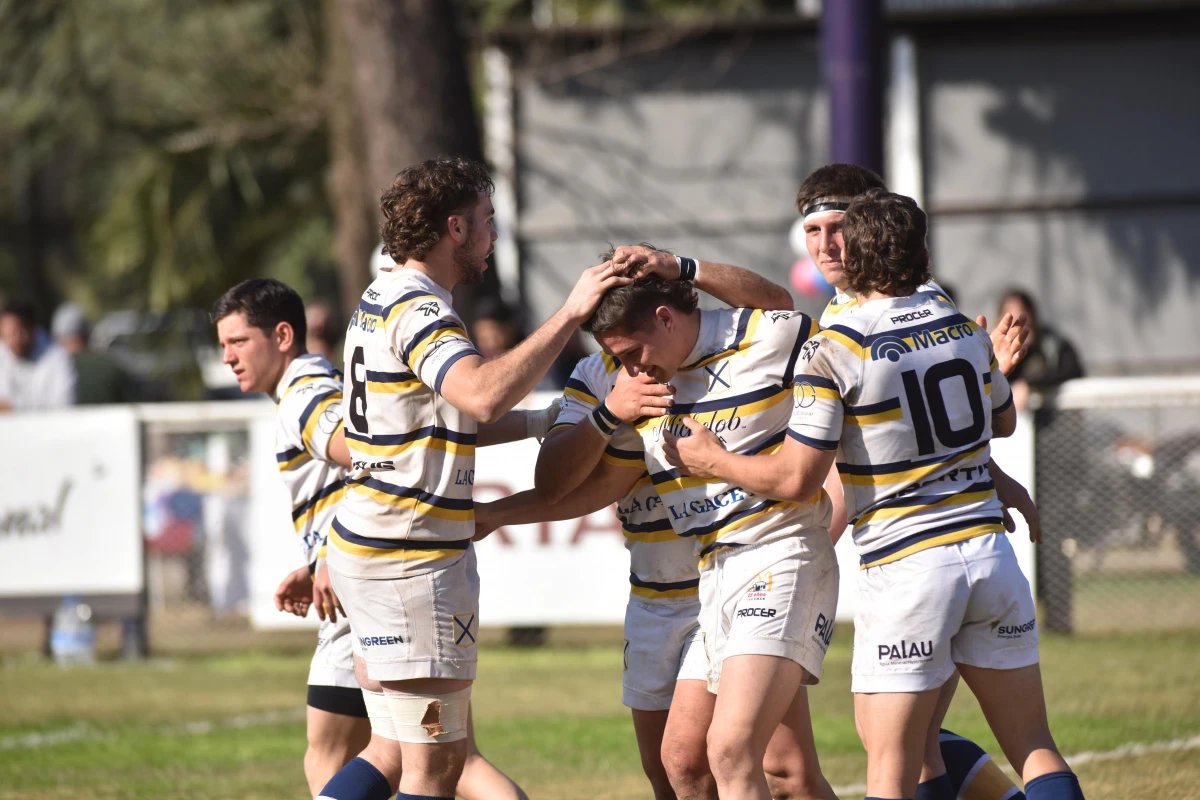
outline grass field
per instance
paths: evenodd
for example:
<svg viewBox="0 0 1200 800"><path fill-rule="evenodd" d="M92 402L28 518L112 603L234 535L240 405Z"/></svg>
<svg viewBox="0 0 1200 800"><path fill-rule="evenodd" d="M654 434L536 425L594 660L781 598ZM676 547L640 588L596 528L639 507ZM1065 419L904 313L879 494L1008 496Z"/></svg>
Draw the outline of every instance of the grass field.
<svg viewBox="0 0 1200 800"><path fill-rule="evenodd" d="M249 655L157 660L136 664L109 662L92 669L65 672L29 658L9 658L0 669L0 797L4 800L178 798L305 798L300 760L304 747L302 708L307 656ZM640 771L627 710L620 705L620 639L613 644L524 650L484 648L474 700L480 748L537 798L646 798L650 793ZM1052 726L1067 755L1200 736L1200 633L1044 639L1042 654ZM1200 749L1194 748L1089 760L1077 767L1089 800L1140 798L1195 798L1200 780ZM866 761L854 731L849 687L850 630L839 630L825 666L825 680L811 692L816 736L826 774L835 786L861 783ZM977 740L995 755L999 752L973 699L962 689L946 725Z"/></svg>

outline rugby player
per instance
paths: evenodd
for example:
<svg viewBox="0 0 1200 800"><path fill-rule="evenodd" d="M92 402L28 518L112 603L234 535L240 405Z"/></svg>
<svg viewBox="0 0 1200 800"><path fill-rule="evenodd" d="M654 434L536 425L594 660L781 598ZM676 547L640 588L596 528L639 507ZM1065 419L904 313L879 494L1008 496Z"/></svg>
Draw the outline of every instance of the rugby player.
<svg viewBox="0 0 1200 800"><path fill-rule="evenodd" d="M706 685L706 662L699 634L698 566L691 542L674 534L664 506L645 470L641 438L632 425L638 418L665 414L670 404L669 387L621 370L619 361L599 352L578 362L564 392L564 407L539 453L536 489L476 507L477 539L499 527L583 516L615 502L630 556L630 593L625 620L623 702L631 711L642 764L657 800L673 800L676 796L662 758L663 735L669 712L705 719L705 725L690 727L692 759L673 758L672 773L684 796L715 796L704 753L704 741L713 702ZM671 280L690 279L694 286L731 306L790 311L793 302L787 290L745 269L704 261L694 265L646 245L626 248L620 267L631 274ZM612 466L632 466L643 473L623 497L602 497L594 492L603 475L592 475L602 459ZM610 439L592 416L598 412L619 420ZM581 472L589 475L576 486L572 482ZM775 796L795 796L781 786ZM615 254L609 250L600 260L609 261ZM673 752L679 754L681 743L675 742ZM698 794L697 785L709 787Z"/></svg>
<svg viewBox="0 0 1200 800"><path fill-rule="evenodd" d="M853 673L857 725L868 754L867 792L870 798L914 798L930 738L936 736L940 688L958 670L972 689L1008 759L1022 777L1030 800L1083 798L1078 782L1059 754L1048 727L1040 675L1033 599L1007 537L989 466L989 438L1011 435L1017 423L1009 386L981 329L931 292L918 291L929 279L925 216L911 199L874 189L854 199L845 211L843 268L859 308L805 344L797 371L794 409L785 444L775 453L752 457L730 451L705 427L686 419L687 437L666 436L667 459L693 480L721 478L782 502L801 501L819 490L837 454L860 565ZM949 779L932 797L954 797Z"/></svg>
<svg viewBox="0 0 1200 800"><path fill-rule="evenodd" d="M515 440L530 434L525 416L509 410L532 390L578 326L589 318L606 290L631 282L605 263L585 271L561 309L513 351L488 362L479 356L453 307L451 293L456 284L479 284L496 235L492 222L491 179L483 165L461 158L442 157L404 169L382 196L383 239L387 253L400 266L376 279L366 290L348 328L344 350L349 392L344 411L345 436L352 460L345 497L339 506L329 534L328 569L370 677L381 682L394 727L383 756L369 751L351 762L321 791L324 798L378 797L360 790L375 784L379 757L403 762L398 798L452 798L467 754L468 704L476 669L479 608L472 498L475 447Z"/></svg>
<svg viewBox="0 0 1200 800"><path fill-rule="evenodd" d="M276 608L303 617L313 605L321 622L308 680L307 715L308 746L304 761L306 778L314 797L332 776L371 741L373 725L391 723L378 681L370 681L352 656L350 627L330 586L325 560L326 532L344 492L345 468L351 466L342 423L342 374L322 356L306 352L306 317L303 302L295 291L276 280L252 279L232 287L215 303L212 314L223 351L223 362L230 366L243 392L269 392L277 405L276 448L279 471L292 499L292 521L305 553L305 564L285 577L275 593ZM476 800L499 797L520 800L525 797L512 782L478 753L471 736L470 753L458 790L462 796ZM394 763L386 771L387 797L399 782L400 764Z"/></svg>

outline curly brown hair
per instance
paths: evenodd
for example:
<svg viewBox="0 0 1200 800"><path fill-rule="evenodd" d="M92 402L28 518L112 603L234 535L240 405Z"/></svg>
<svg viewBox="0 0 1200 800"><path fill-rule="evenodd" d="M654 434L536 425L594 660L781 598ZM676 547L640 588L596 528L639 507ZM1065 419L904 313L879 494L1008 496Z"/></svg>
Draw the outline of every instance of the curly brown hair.
<svg viewBox="0 0 1200 800"><path fill-rule="evenodd" d="M633 331L642 329L659 306L669 306L685 313L690 313L698 307L698 295L692 284L686 281L665 280L653 274L638 278L635 283L610 289L602 299L593 315L580 327L594 336L615 330ZM615 249L611 247L599 257L602 262L613 259ZM641 246L657 250L653 245L643 242Z"/></svg>
<svg viewBox="0 0 1200 800"><path fill-rule="evenodd" d="M930 279L929 256L926 242L927 217L912 198L878 189L872 189L854 199L846 210L842 223L844 243L844 270L850 289L857 294L875 292L895 296L908 295Z"/></svg>
<svg viewBox="0 0 1200 800"><path fill-rule="evenodd" d="M446 232L448 216L466 214L475 206L480 192L492 195L494 186L487 168L481 163L459 156L441 156L409 167L398 174L390 187L382 193L381 204L384 220L381 229L383 252L399 263L409 259L423 260Z"/></svg>
<svg viewBox="0 0 1200 800"><path fill-rule="evenodd" d="M851 198L872 189L887 189L882 177L871 170L857 165L844 163L835 163L818 168L805 179L798 191L796 201L796 209L801 213L817 199L825 197L842 197Z"/></svg>

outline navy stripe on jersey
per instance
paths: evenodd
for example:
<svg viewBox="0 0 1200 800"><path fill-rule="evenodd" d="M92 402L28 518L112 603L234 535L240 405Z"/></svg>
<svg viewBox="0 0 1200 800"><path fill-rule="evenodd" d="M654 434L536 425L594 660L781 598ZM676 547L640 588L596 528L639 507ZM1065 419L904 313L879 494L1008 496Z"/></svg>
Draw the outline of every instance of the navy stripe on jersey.
<svg viewBox="0 0 1200 800"><path fill-rule="evenodd" d="M743 518L777 505L782 501L768 499L747 509L743 509L735 513L706 525L690 529L679 535L688 537L702 536L719 530ZM700 554L704 555L716 545L716 542Z"/></svg>
<svg viewBox="0 0 1200 800"><path fill-rule="evenodd" d="M452 431L448 429L436 426L427 426L402 434L378 435L360 434L350 430L345 431L346 438L363 444L375 446L391 446L400 445L428 437L466 445L472 445L476 444L477 435Z"/></svg>
<svg viewBox="0 0 1200 800"><path fill-rule="evenodd" d="M844 413L851 416L864 416L881 413L894 410L901 408L901 403L899 397L895 397L881 402L859 406L845 406Z"/></svg>
<svg viewBox="0 0 1200 800"><path fill-rule="evenodd" d="M703 413L746 405L775 396L782 391L786 391L786 387L778 386L766 386L754 391L732 397L687 404L678 404L671 407L670 412L672 416L687 414Z"/></svg>
<svg viewBox="0 0 1200 800"><path fill-rule="evenodd" d="M308 453L304 448L292 448L281 453L277 453L276 457L278 463L285 463L299 456Z"/></svg>
<svg viewBox="0 0 1200 800"><path fill-rule="evenodd" d="M915 334L943 329L958 324L969 323L968 319L960 313L948 316L936 318L927 322L903 328L897 328L868 335L864 335L850 327L842 325L831 325L826 329L842 335L863 347L870 346L874 341L886 337L906 338Z"/></svg>
<svg viewBox="0 0 1200 800"><path fill-rule="evenodd" d="M992 415L1000 414L1008 410L1012 405L1014 401L1013 395L1011 393L1004 403L992 409Z"/></svg>
<svg viewBox="0 0 1200 800"><path fill-rule="evenodd" d="M369 303L364 300L360 301L358 308L368 314L379 316L386 320L389 313L397 306L409 300L423 296L431 296L428 291L416 290L411 292L406 293L386 307L375 304Z"/></svg>
<svg viewBox="0 0 1200 800"><path fill-rule="evenodd" d="M987 371L981 373L982 380L984 385L990 385L992 381L992 375L991 371Z"/></svg>
<svg viewBox="0 0 1200 800"><path fill-rule="evenodd" d="M669 521L666 518L643 523L625 523L623 526L625 531L632 534L659 532L673 529Z"/></svg>
<svg viewBox="0 0 1200 800"><path fill-rule="evenodd" d="M820 388L829 389L840 392L839 388L835 382L824 377L815 375L802 373L794 376L794 382L799 383L807 383L815 388Z"/></svg>
<svg viewBox="0 0 1200 800"><path fill-rule="evenodd" d="M341 538L350 543L362 546L386 550L467 550L471 543L470 539L454 541L406 539L402 540L373 538L361 536L350 531L335 517L331 525Z"/></svg>
<svg viewBox="0 0 1200 800"><path fill-rule="evenodd" d="M473 510L473 502L471 498L464 499L448 498L430 493L418 488L399 486L372 478L348 479L346 485L360 485L395 497L414 500L434 507L452 510L466 511Z"/></svg>
<svg viewBox="0 0 1200 800"><path fill-rule="evenodd" d="M641 450L624 450L609 445L605 447L604 453L616 459L642 461L645 453Z"/></svg>
<svg viewBox="0 0 1200 800"><path fill-rule="evenodd" d="M412 372L387 372L368 370L366 372L366 380L370 382L389 383L398 383L410 381L417 378Z"/></svg>
<svg viewBox="0 0 1200 800"><path fill-rule="evenodd" d="M341 372L335 368L328 371L323 370L313 373L308 373L302 374L291 380L286 388L290 388L303 381L309 380L320 377L329 378L342 382L343 376Z"/></svg>
<svg viewBox="0 0 1200 800"><path fill-rule="evenodd" d="M456 320L438 319L418 331L404 349L401 354L401 359L412 368L409 358L415 347L425 341L431 336L439 330L452 329L462 330L462 326Z"/></svg>
<svg viewBox="0 0 1200 800"><path fill-rule="evenodd" d="M770 447L782 443L790 431L782 430L772 435L763 441L749 448L735 452L742 455L755 455ZM650 474L651 481L656 485L670 481L678 480L684 477L677 469L672 468ZM642 454L638 453L636 457L641 458Z"/></svg>
<svg viewBox="0 0 1200 800"><path fill-rule="evenodd" d="M905 495L890 498L866 507L850 522L854 524L863 516L881 509L915 507L930 505L950 499L961 494L994 490L994 481L988 480L976 482L958 491L931 495Z"/></svg>
<svg viewBox="0 0 1200 800"><path fill-rule="evenodd" d="M292 514L293 521L294 521L305 515L311 508L325 498L338 492L344 488L345 484L344 480L336 480L323 488L316 494L303 503L294 508Z"/></svg>
<svg viewBox="0 0 1200 800"><path fill-rule="evenodd" d="M569 377L563 389L573 389L590 397L595 398L595 396L586 383L573 377Z"/></svg>
<svg viewBox="0 0 1200 800"><path fill-rule="evenodd" d="M699 578L676 582L664 583L645 581L639 578L631 572L629 580L631 585L639 588L643 588L659 592L665 592L695 588L699 586Z"/></svg>
<svg viewBox="0 0 1200 800"><path fill-rule="evenodd" d="M783 375L783 381L785 386L792 386L795 377L794 372L799 355L804 344L809 338L802 332L797 338L785 367Z"/></svg>
<svg viewBox="0 0 1200 800"><path fill-rule="evenodd" d="M836 450L839 446L840 442L837 440L825 440L807 436L789 428L785 433L790 437L803 444L813 448L825 451L829 451Z"/></svg>
<svg viewBox="0 0 1200 800"><path fill-rule="evenodd" d="M730 344L722 346L719 350L703 355L691 364L679 368L684 371L695 369L703 362L728 351L736 351L746 336L749 322L754 314L754 309L742 309L734 339Z"/></svg>
<svg viewBox="0 0 1200 800"><path fill-rule="evenodd" d="M880 560L920 542L957 531L984 525L1003 525L1003 517L972 517L955 521L948 524L926 529L901 539L886 546L862 555L860 559L860 564L865 565Z"/></svg>
<svg viewBox="0 0 1200 800"><path fill-rule="evenodd" d="M465 349L449 357L441 366L435 379L433 390L440 394L441 386L445 376L451 367L459 360L465 357L474 355L482 357L480 353L473 347L469 349Z"/></svg>
<svg viewBox="0 0 1200 800"><path fill-rule="evenodd" d="M989 439L984 439L964 449L943 455L934 456L926 459L901 461L875 465L865 464L851 464L840 461L837 465L839 472L851 475L877 475L905 471L938 464L970 453L988 445Z"/></svg>
<svg viewBox="0 0 1200 800"><path fill-rule="evenodd" d="M313 397L301 415L299 421L299 429L304 432L311 415L321 402L336 394L341 394L341 389L333 389Z"/></svg>

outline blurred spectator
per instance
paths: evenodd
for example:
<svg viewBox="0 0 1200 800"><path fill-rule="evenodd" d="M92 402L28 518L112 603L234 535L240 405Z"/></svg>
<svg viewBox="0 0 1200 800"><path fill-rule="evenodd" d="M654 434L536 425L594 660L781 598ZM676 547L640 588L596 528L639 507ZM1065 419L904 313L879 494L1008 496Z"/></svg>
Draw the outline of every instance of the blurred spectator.
<svg viewBox="0 0 1200 800"><path fill-rule="evenodd" d="M1020 289L1011 289L1002 296L998 311L997 319L1010 312L1015 317L1023 311L1028 317L1030 332L1027 355L1009 376L1013 391L1014 402L1019 411L1027 407L1031 390L1038 391L1049 389L1069 380L1083 376L1084 371L1075 347L1066 338L1050 327L1041 323L1035 303L1030 295Z"/></svg>
<svg viewBox="0 0 1200 800"><path fill-rule="evenodd" d="M36 312L32 304L18 301L9 303L0 313L0 388L0 411L44 409L69 405L75 400L76 378L70 355L61 347L53 343L46 332L36 325Z"/></svg>
<svg viewBox="0 0 1200 800"><path fill-rule="evenodd" d="M57 309L52 320L51 331L55 340L71 357L76 375L76 403L80 405L135 402L137 398L135 383L130 375L109 355L95 351L89 347L90 323L78 305L67 303Z"/></svg>
<svg viewBox="0 0 1200 800"><path fill-rule="evenodd" d="M333 305L323 300L315 300L305 308L307 327L306 345L308 353L321 355L334 364L340 364L342 360L341 350L337 346L341 337L341 326Z"/></svg>
<svg viewBox="0 0 1200 800"><path fill-rule="evenodd" d="M515 312L499 298L494 296L484 296L478 300L475 306L476 318L471 331L471 339L482 356L489 359L502 355L512 348L520 341L521 333L516 320Z"/></svg>

